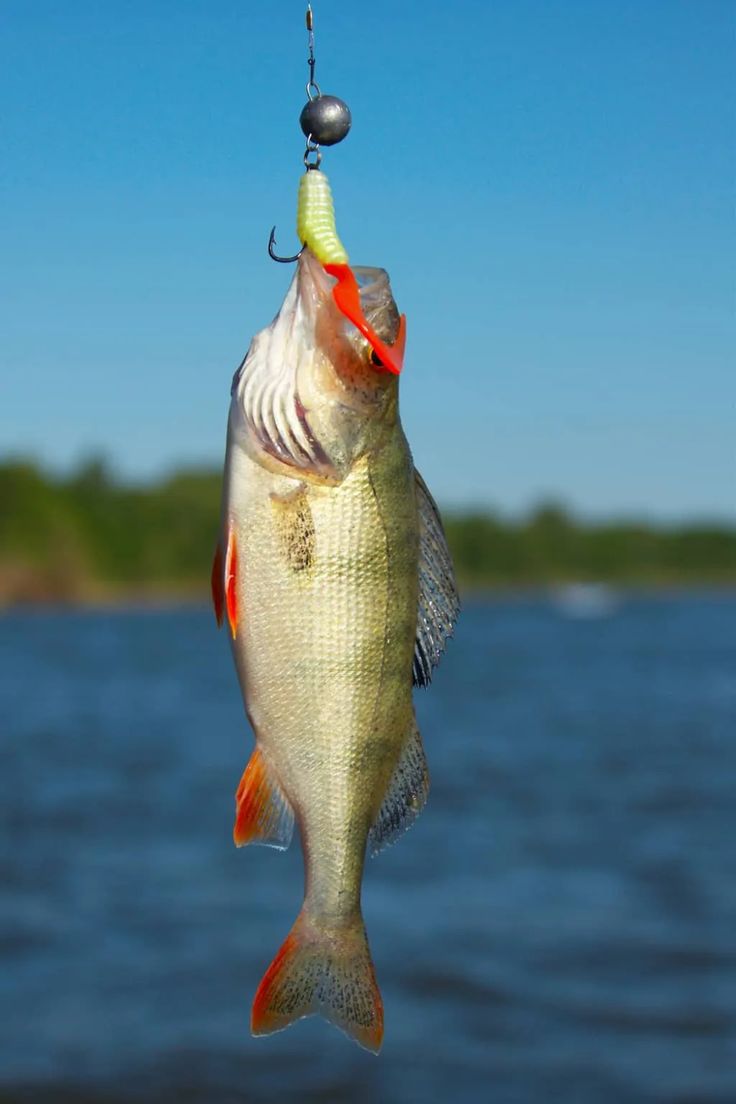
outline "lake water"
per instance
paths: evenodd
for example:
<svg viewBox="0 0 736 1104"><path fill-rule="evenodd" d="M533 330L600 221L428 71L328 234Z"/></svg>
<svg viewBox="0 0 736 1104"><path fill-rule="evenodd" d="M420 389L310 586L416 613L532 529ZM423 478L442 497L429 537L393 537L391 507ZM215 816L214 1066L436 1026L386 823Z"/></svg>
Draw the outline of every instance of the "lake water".
<svg viewBox="0 0 736 1104"><path fill-rule="evenodd" d="M317 1018L268 1039L251 1039L247 1021L254 988L298 912L302 887L301 853L232 846L233 794L251 746L224 634L217 635L209 611L6 613L0 623L0 1100L86 1104L129 1101L216 1104L304 1101L616 1104L644 1101L683 1104L736 1101L736 596L629 597L600 616L573 617L542 597L466 602L458 631L430 689L416 695L432 776L430 804L411 832L366 866L365 915L385 1007L386 1037L380 1058L366 1053Z"/></svg>

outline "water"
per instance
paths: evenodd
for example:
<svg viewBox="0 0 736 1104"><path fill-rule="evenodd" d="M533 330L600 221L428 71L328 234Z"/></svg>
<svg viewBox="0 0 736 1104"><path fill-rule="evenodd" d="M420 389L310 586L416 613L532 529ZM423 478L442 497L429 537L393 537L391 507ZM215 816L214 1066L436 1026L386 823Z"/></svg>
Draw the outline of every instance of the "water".
<svg viewBox="0 0 736 1104"><path fill-rule="evenodd" d="M8 614L0 622L0 1100L46 1102L178 1101L217 1104L284 1101L431 1102L489 1100L512 1104L662 1101L671 1104L736 1101L736 595L629 598L608 616L575 621L540 598L469 603L433 687L416 698L432 772L430 805L410 833L367 866L365 913L386 1010L386 1039L379 1059L362 1051L320 1020L308 1020L270 1039L253 1040L247 1028L251 994L298 911L302 887L301 855L231 846L232 794L251 747L226 646L206 611Z"/></svg>

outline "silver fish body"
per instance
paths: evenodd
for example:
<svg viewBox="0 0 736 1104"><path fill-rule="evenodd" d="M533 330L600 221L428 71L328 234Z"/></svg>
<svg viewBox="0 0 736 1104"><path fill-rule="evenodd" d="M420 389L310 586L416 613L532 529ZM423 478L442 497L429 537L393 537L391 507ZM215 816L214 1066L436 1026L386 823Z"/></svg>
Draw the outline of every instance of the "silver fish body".
<svg viewBox="0 0 736 1104"><path fill-rule="evenodd" d="M458 611L450 560L434 504L415 470L398 416L398 379L373 362L370 344L339 312L331 295L332 281L308 249L303 255L284 303L272 325L257 335L233 383L226 458L221 537L212 577L216 603L230 622L234 660L257 746L237 791L236 843L263 842L286 847L297 820L305 859L305 899L299 918L256 993L251 1024L256 1034L278 1030L303 1015L320 1012L371 1050L379 1050L384 1017L359 907L366 845L376 851L411 823L427 799L428 774L412 705L412 681L427 681ZM395 343L401 325L385 272L356 269L362 281L361 302L366 317L384 342Z"/></svg>

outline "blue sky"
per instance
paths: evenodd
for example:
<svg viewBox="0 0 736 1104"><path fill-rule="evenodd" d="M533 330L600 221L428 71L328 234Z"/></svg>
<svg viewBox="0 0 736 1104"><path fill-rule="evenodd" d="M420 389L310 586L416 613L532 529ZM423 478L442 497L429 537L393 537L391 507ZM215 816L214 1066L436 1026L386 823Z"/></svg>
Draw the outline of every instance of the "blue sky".
<svg viewBox="0 0 736 1104"><path fill-rule="evenodd" d="M545 496L562 499L587 516L633 513L663 518L736 515L735 137L736 6L728 0L510 0L472 3L315 0L318 82L350 103L354 121L351 136L324 156L336 201L339 230L354 262L386 266L410 333L402 389L403 417L417 462L441 503L523 510ZM265 255L269 227L278 223L280 248L290 251L303 141L298 125L307 72L302 0L275 2L121 0L114 4L4 0L0 36L0 453L26 453L64 471L86 454L104 451L125 476L154 476L181 462L218 462L222 456L230 377L254 333L274 316L291 274Z"/></svg>

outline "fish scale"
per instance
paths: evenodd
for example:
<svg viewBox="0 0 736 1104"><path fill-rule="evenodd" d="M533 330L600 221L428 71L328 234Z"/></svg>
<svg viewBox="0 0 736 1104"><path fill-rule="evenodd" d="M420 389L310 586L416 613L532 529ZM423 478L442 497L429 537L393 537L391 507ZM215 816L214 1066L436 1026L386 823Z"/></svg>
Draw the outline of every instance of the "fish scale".
<svg viewBox="0 0 736 1104"><path fill-rule="evenodd" d="M339 488L306 490L316 537L314 566L306 578L292 569L282 553L270 522L274 495L287 496L301 486L300 481L265 480L279 488L262 495L256 487L263 477L256 465L243 478L250 492L238 511L238 590L245 611L242 645L248 658L244 674L244 690L260 742L293 806L299 810L309 857L307 882L309 903L336 916L341 910L352 916L359 904L363 855L348 854L342 839L353 821L365 834L377 810L411 718L411 685L393 686L395 701L388 703L385 692L397 681L383 671L405 670L413 651L413 615L403 617L403 635L397 631L398 602L415 606L416 555L390 556L389 541L411 547L411 534L395 524L387 533L365 459ZM409 457L401 439L395 445L410 479ZM395 481L396 462L389 479L377 479L383 484ZM349 539L352 556L342 554Z"/></svg>

